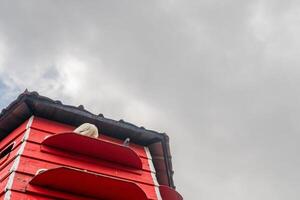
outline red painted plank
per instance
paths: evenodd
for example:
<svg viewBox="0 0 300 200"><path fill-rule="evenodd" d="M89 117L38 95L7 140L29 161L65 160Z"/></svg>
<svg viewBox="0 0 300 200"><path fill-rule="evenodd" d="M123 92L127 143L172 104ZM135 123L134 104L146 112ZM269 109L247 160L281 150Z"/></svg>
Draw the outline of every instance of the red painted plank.
<svg viewBox="0 0 300 200"><path fill-rule="evenodd" d="M116 164L108 161L102 160L97 159L97 160L87 156L77 155L75 153L71 153L57 150L57 149L52 148L44 146L41 147L41 152L46 153L47 153L47 155L51 154L60 157L70 158L81 162L82 163L81 165L83 168L85 164L88 163L95 163L97 166L98 167L99 165L118 170L122 170L128 172L141 175L142 171L148 171L149 173L149 169L147 168L141 170Z"/></svg>
<svg viewBox="0 0 300 200"><path fill-rule="evenodd" d="M26 129L26 126L28 122L28 120L27 120L17 128L7 135L5 138L0 141L0 151L1 151L8 145L18 138L19 136L23 134Z"/></svg>
<svg viewBox="0 0 300 200"><path fill-rule="evenodd" d="M7 178L1 181L0 182L0 194L3 194L5 190L5 189L8 179Z"/></svg>
<svg viewBox="0 0 300 200"><path fill-rule="evenodd" d="M96 159L94 159L90 157L82 155L79 155L75 153L66 152L56 149L44 146L41 147L41 152L49 154L55 155L60 157L71 158L74 160L77 160L81 162L82 163L94 163L98 165L101 165L109 167L115 169L123 170L129 172L136 174L140 174L139 175L144 171L150 172L148 166L145 166L147 160L142 160L143 166L144 167L142 170L129 167L128 167L114 163L108 161Z"/></svg>
<svg viewBox="0 0 300 200"><path fill-rule="evenodd" d="M39 195L29 194L25 194L21 192L17 191L11 191L11 199L14 200L14 199L19 200L53 200L53 198L49 198Z"/></svg>
<svg viewBox="0 0 300 200"><path fill-rule="evenodd" d="M139 186L134 183L93 173L89 173L81 170L77 170L69 168L63 167L51 169L42 172L36 175L30 182L30 184L38 185L43 186L64 191L71 193L83 195L102 199L121 200L147 200L147 197L145 193Z"/></svg>
<svg viewBox="0 0 300 200"><path fill-rule="evenodd" d="M37 170L41 168L48 169L57 167L61 166L72 167L74 168L87 170L93 172L124 179L137 182L144 184L151 185L153 186L154 184L150 173L135 174L114 168L106 167L100 165L96 165L88 163L89 164L82 163L74 164L74 162L70 163L64 159L60 158L59 158L55 160L53 159L45 158L45 160L37 159L32 157L32 154L28 155L25 153L26 154L21 157L19 166L18 171L23 172L34 175L34 174ZM57 162L52 162L52 161L56 161Z"/></svg>
<svg viewBox="0 0 300 200"><path fill-rule="evenodd" d="M11 162L8 163L5 167L0 170L0 182L2 181L11 173L10 170L14 162L14 159L12 159Z"/></svg>
<svg viewBox="0 0 300 200"><path fill-rule="evenodd" d="M49 188L45 188L34 186L32 186L28 184L32 178L32 176L29 176L25 174L19 173L15 173L14 183L13 184L13 188L10 190L12 194L11 199L21 200L22 199L32 199L32 198L40 200L49 199L62 199L83 200L93 200L90 198L88 198L77 195L69 194L63 192L51 190Z"/></svg>
<svg viewBox="0 0 300 200"><path fill-rule="evenodd" d="M41 144L44 145L75 153L80 154L109 161L139 169L142 169L142 162L138 155L134 152L131 148L106 141L81 135L71 132L67 132L65 133L60 133L46 138Z"/></svg>
<svg viewBox="0 0 300 200"><path fill-rule="evenodd" d="M61 199L63 197L59 196L55 196L58 191L52 192L54 191L47 191L50 189L48 188L41 190L36 190L31 187L29 187L28 182L35 176L30 174L25 174L21 172L17 171L16 170L13 186L13 190L19 191L21 192L25 192L25 190L28 192L36 193L48 196L57 197L57 198L60 197ZM152 186L144 184L136 183L142 190L146 192L147 195L149 200L157 200L156 195L154 188L154 186ZM74 198L63 198L64 199L76 199ZM63 194L58 194L61 195L65 194L68 195L66 193L61 193ZM33 173L36 174L36 173L37 172Z"/></svg>
<svg viewBox="0 0 300 200"><path fill-rule="evenodd" d="M45 138L45 137L53 135L54 134L47 133L43 131L32 129L31 129L28 141L36 143L42 143L42 142ZM130 148L135 151L138 154L142 161L142 166L143 170L150 171L149 163L148 162L148 158L145 156L143 155L146 155L145 149L142 147L136 151L136 147L134 146ZM62 151L56 151L52 149L54 148L42 148L43 151L61 156L75 155L74 159L81 159L86 157L84 156L78 156L78 154L70 153L64 152L66 153L62 153ZM89 161L85 159L86 163L87 162ZM92 160L91 158L90 160ZM99 162L99 159L98 160ZM131 170L132 172L132 169Z"/></svg>
<svg viewBox="0 0 300 200"><path fill-rule="evenodd" d="M159 187L160 192L162 199L163 200L183 200L183 198L178 192L171 188L167 186L162 185L160 186Z"/></svg>
<svg viewBox="0 0 300 200"><path fill-rule="evenodd" d="M15 154L17 150L16 148L16 150L7 155L3 158L0 160L0 172L14 159L15 159ZM1 180L1 175L3 174L0 174L0 178Z"/></svg>
<svg viewBox="0 0 300 200"><path fill-rule="evenodd" d="M31 185L27 185L26 188L26 194L23 193L24 196L26 196L29 194L42 195L49 198L50 199L64 199L81 200L94 200L94 198L90 198L81 196L68 193L62 192L63 191L51 190L51 189L47 187L47 188Z"/></svg>
<svg viewBox="0 0 300 200"><path fill-rule="evenodd" d="M37 130L31 129L30 134L28 140L29 141L37 144L42 143L42 142L45 138L45 137L49 136L53 136L51 134ZM74 153L66 152L65 155L76 155L76 157L87 157L85 156L81 156L80 154L76 153ZM40 151L40 147L39 146L38 151ZM94 159L89 159L92 160L96 160ZM49 150L50 152L50 148L48 148ZM55 153L53 152L55 151L51 152L51 153ZM51 149L53 149L52 147ZM97 160L99 160L98 158ZM145 160L144 162L146 162ZM147 167L146 165L145 167ZM45 149L46 151L46 148Z"/></svg>
<svg viewBox="0 0 300 200"><path fill-rule="evenodd" d="M34 117L33 122L31 127L34 129L35 129L46 132L51 134L55 134L65 132L73 131L76 127L71 126L57 122L48 120L43 118L38 117ZM145 155L144 147L133 143L130 143L130 147L140 156L147 158L146 153ZM100 138L104 140L119 144L121 144L124 142L120 140L119 139L110 137L105 135L105 133L102 133L100 128Z"/></svg>
<svg viewBox="0 0 300 200"><path fill-rule="evenodd" d="M102 160L98 160L90 158L90 157L78 155L74 153L71 153L57 150L53 148L43 147L42 147L38 144L27 142L25 150L25 154L31 157L32 156L38 159L47 160L55 162L58 160L63 163L67 163L70 165L77 165L83 167L85 167L85 165L89 165L91 164L95 166L101 166L108 167L114 169L122 170L136 174L141 174L142 172L143 171L150 172L149 166L147 162L147 160L143 160L143 170L139 170L120 165L106 161Z"/></svg>
<svg viewBox="0 0 300 200"><path fill-rule="evenodd" d="M17 152L19 151L21 144L20 146L20 142L19 145L15 147L13 151L11 152L10 153L7 157L7 159L3 160L1 160L0 169L0 181L4 179L10 172L11 174L10 170L17 156Z"/></svg>
<svg viewBox="0 0 300 200"><path fill-rule="evenodd" d="M34 117L31 127L36 129L46 131L46 132L57 133L71 131L75 129L75 127L65 124L53 121L48 120L43 118L38 117Z"/></svg>
<svg viewBox="0 0 300 200"><path fill-rule="evenodd" d="M50 136L61 132L47 132L42 130L38 130L34 128L32 129L31 129L30 133L32 141L36 142L37 143L42 143L42 141L46 138L44 137ZM144 147L133 143L130 143L129 147L139 155L139 157L143 158L147 158L147 156ZM99 139L110 142L116 144L122 145L123 143L123 141L100 134L100 135Z"/></svg>
<svg viewBox="0 0 300 200"><path fill-rule="evenodd" d="M105 171L101 169L101 167L100 167L95 170L99 171L99 173L107 176L111 176L120 179L120 178L126 180L133 181L139 185L143 190L147 192L148 195L154 199L155 199L155 192L152 178L150 174L134 175L121 171L117 171L113 172L109 168ZM49 169L59 167L64 165L60 165L33 159L22 156L21 155L20 164L20 165L17 171L19 173L26 173L27 175L34 176L36 172L40 169ZM87 170L95 173L95 171L88 170L90 169L88 168L84 168ZM110 171L109 173L107 172Z"/></svg>
<svg viewBox="0 0 300 200"><path fill-rule="evenodd" d="M11 160L15 158L16 155L19 150L21 145L21 140L18 144L14 145L14 147L10 153L6 156L4 158L0 159L0 170L6 166L10 161L11 163Z"/></svg>

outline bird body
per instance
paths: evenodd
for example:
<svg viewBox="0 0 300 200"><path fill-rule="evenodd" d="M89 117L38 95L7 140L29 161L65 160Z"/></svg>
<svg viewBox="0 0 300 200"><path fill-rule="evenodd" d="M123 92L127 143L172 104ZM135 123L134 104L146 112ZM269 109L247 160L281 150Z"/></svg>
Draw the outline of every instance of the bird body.
<svg viewBox="0 0 300 200"><path fill-rule="evenodd" d="M78 134L87 136L91 137L96 138L99 136L97 127L94 125L89 123L85 123L81 125L74 130L74 132Z"/></svg>

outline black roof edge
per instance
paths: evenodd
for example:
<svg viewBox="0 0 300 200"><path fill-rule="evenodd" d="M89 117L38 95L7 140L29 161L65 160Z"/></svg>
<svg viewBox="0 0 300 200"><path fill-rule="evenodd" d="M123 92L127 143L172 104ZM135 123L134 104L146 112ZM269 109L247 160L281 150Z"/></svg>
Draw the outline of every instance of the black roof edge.
<svg viewBox="0 0 300 200"><path fill-rule="evenodd" d="M20 109L22 113L17 113L22 117L28 118L32 115L38 116L75 126L79 125L83 122L87 122L94 123L103 127L105 127L104 134L121 139L123 139L129 136L133 142L143 145L149 145L157 142L161 142L164 154L166 167L168 170L166 171L170 187L176 188L173 181L173 171L170 157L168 156L168 152L170 152L169 142L169 138L167 134L149 130L121 120L117 121L112 119L106 118L102 114L96 115L84 109L85 108L81 105L77 107L69 105L65 105L60 101L56 101L44 96L39 95L36 91L30 92L26 89L23 93L18 96L17 99L12 102L0 112L0 133L2 125L6 118L8 118L10 114L16 115L15 110L23 104L29 109ZM4 136L0 135L0 141L16 127L25 121L25 119L20 118L15 122L10 124L2 133L4 132ZM58 116L60 116L60 112L71 116L74 118L69 120ZM44 111L43 108L47 108L52 115L43 116ZM125 135L116 134L121 132Z"/></svg>
<svg viewBox="0 0 300 200"><path fill-rule="evenodd" d="M34 106L33 102L41 101L39 103L45 104L47 106L57 109L69 112L75 115L79 115L84 117L90 121L100 122L107 125L111 126L115 126L121 129L129 130L130 131L139 134L149 134L153 136L156 140L151 141L151 143L163 139L163 134L155 131L140 128L134 125L124 121L125 120L116 121L112 119L101 117L98 116L93 114L86 110L82 110L77 107L67 105L59 104L55 104L37 100L31 97L29 97L25 99L25 101L32 111L33 114L38 116L40 115L36 113L36 109ZM71 125L79 125L81 124L77 124L69 123ZM66 123L65 120L64 123Z"/></svg>
<svg viewBox="0 0 300 200"><path fill-rule="evenodd" d="M169 136L165 133L162 134L162 135L164 139L162 139L162 143L164 155L164 159L166 167L168 170L166 171L167 173L169 184L171 187L176 188L173 178L174 171L173 170L172 166L170 166L171 162L171 154L170 157L169 156L168 158L170 149L169 142Z"/></svg>

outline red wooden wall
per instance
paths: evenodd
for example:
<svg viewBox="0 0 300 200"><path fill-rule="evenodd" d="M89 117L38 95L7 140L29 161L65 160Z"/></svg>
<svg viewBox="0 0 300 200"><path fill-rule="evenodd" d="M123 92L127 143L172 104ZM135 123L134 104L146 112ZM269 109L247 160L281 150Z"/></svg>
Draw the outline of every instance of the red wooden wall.
<svg viewBox="0 0 300 200"><path fill-rule="evenodd" d="M96 199L88 195L80 194L76 194L77 191L71 192L61 191L35 185L29 183L37 174L40 169L46 170L61 167L68 167L79 170L87 170L82 172L87 172L102 176L136 184L146 195L147 199L156 200L162 199L161 197L155 175L155 171L152 165L151 156L146 147L141 146L131 143L130 147L138 156L142 162L142 169L137 169L113 162L94 158L90 156L71 152L62 151L58 149L45 147L41 145L45 138L59 133L72 131L74 127L33 116L16 129L0 142L0 152L4 150L10 144L14 143L12 151L7 155L0 159L0 199L15 199L19 200L26 199ZM102 135L100 129L100 139L115 144L122 144L122 141ZM58 177L53 178L58 182L67 180L62 180ZM130 191L124 191L124 196Z"/></svg>

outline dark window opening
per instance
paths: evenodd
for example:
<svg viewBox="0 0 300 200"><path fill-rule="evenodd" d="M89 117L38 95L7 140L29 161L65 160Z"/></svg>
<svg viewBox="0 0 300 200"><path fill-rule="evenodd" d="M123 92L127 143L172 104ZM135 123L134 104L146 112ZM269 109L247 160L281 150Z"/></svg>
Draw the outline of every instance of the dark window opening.
<svg viewBox="0 0 300 200"><path fill-rule="evenodd" d="M11 144L4 149L4 150L0 152L0 159L4 158L5 156L9 154L12 150L14 145L14 143Z"/></svg>

